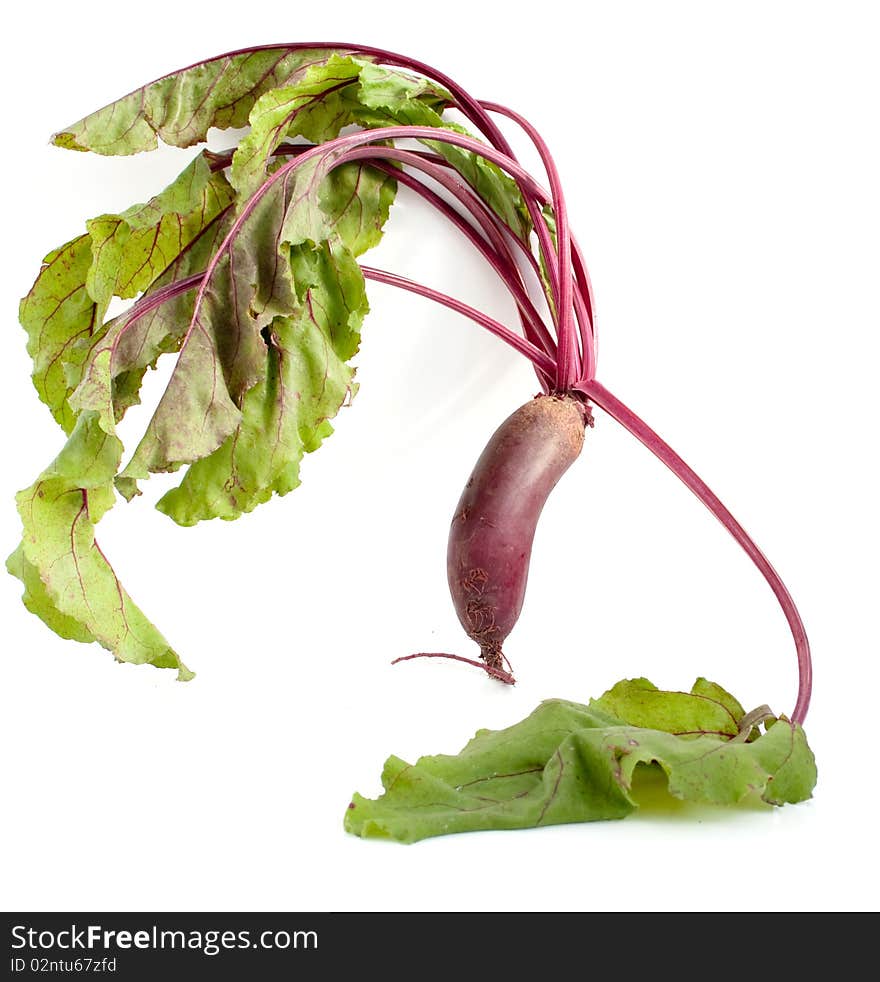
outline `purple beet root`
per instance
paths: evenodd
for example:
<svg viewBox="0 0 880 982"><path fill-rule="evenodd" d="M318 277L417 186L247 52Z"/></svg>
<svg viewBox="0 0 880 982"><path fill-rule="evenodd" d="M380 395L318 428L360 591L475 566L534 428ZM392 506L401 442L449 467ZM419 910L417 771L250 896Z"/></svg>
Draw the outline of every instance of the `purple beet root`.
<svg viewBox="0 0 880 982"><path fill-rule="evenodd" d="M468 635L481 647L481 657L490 668L503 669L502 645L518 620L523 604L536 525L551 490L582 451L586 423L591 421L583 402L569 396L541 395L526 403L505 420L490 439L469 478L452 519L447 552L447 570L449 586L458 617Z"/></svg>

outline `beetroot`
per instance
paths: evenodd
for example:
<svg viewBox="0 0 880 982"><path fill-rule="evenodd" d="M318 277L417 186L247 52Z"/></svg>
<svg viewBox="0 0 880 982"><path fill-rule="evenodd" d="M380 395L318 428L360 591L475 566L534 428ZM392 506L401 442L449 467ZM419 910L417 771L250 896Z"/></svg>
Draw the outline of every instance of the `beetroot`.
<svg viewBox="0 0 880 982"><path fill-rule="evenodd" d="M513 412L494 433L481 455L463 491L451 523L447 555L448 582L458 617L468 635L481 647L481 657L491 668L502 669L502 644L519 618L525 594L535 529L549 493L581 452L587 418L583 403L573 398L542 394Z"/></svg>

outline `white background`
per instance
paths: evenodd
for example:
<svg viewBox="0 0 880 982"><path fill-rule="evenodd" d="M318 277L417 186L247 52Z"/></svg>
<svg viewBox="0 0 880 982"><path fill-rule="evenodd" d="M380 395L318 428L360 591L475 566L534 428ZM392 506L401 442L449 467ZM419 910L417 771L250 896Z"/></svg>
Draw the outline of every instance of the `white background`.
<svg viewBox="0 0 880 982"><path fill-rule="evenodd" d="M799 605L814 647L816 680L807 729L821 773L813 801L777 810L649 809L621 822L440 838L409 847L352 838L341 827L351 791L376 795L383 758L457 751L478 727L508 726L551 695L585 701L625 676L646 675L663 688L687 688L698 674L720 681L746 703L791 712L797 688L793 646L770 590L726 533L669 472L610 419L599 414L582 456L551 497L538 532L525 611L507 646L520 682L509 690L458 664L422 660L391 668L391 658L421 649L473 653L454 616L445 581L445 533L464 479L493 428L536 389L526 362L470 323L423 300L374 284L359 364L360 393L327 444L303 465L303 487L237 522L180 529L151 508L169 482L149 481L144 496L109 513L97 532L123 583L198 674L188 685L159 670L118 665L103 649L60 640L20 605L17 580L0 579L2 638L3 855L0 900L6 910L876 910L877 547L878 183L878 31L873 3L590 3L474 4L410 7L336 1L317 5L150 4L22 4L3 59L4 125L0 370L4 443L0 503L0 544L11 551L19 534L12 494L30 483L61 446L61 435L33 391L17 307L47 250L80 232L85 218L148 198L181 169L191 150L112 160L48 147L49 133L160 74L235 47L288 41L345 40L390 47L438 66L479 96L509 103L537 123L555 153L595 286L601 339L600 378L674 445L732 509L777 566ZM513 324L512 310L486 267L403 191L384 242L368 261L433 284ZM146 420L142 410L125 423L129 440Z"/></svg>

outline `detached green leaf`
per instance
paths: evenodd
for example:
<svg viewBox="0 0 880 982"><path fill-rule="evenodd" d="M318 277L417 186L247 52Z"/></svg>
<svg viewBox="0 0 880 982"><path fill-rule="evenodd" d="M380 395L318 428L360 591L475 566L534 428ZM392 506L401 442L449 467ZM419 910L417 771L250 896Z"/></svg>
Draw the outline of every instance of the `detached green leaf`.
<svg viewBox="0 0 880 982"><path fill-rule="evenodd" d="M480 730L458 755L422 757L413 766L393 756L387 761L381 778L385 793L374 801L355 794L345 816L345 828L354 834L408 843L432 836L465 831L524 828L625 817L638 805L633 793L633 776L638 764L659 764L667 776L670 795L703 804L732 805L756 795L771 804L795 803L809 798L816 781L815 762L801 727L781 719L751 743L735 740L730 733L692 733L693 725L718 721L704 692L722 689L700 679L691 694L660 691L645 679L622 682L588 707L556 699L543 702L527 719L501 731ZM647 715L667 728L649 728L632 724ZM623 712L622 718L610 712L611 705Z"/></svg>
<svg viewBox="0 0 880 982"><path fill-rule="evenodd" d="M700 676L692 686L691 694L713 701L726 709L736 721L740 721L747 713L738 700L719 685Z"/></svg>
<svg viewBox="0 0 880 982"><path fill-rule="evenodd" d="M633 725L650 729L658 729L680 736L693 736L705 734L736 736L744 713L737 703L738 712L732 710L727 703L735 703L732 697L715 685L707 694L705 680L699 680L691 693L662 691L645 678L621 681L600 698L589 703L592 708L599 708Z"/></svg>

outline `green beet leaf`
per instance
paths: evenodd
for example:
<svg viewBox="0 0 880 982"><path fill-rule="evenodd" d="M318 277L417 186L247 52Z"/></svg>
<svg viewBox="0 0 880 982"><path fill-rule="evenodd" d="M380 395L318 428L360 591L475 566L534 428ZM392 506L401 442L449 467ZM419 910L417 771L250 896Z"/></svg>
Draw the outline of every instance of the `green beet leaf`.
<svg viewBox="0 0 880 982"><path fill-rule="evenodd" d="M591 708L600 708L632 725L665 731L678 736L695 736L707 734L732 737L737 735L740 721L745 714L741 706L727 693L703 679L698 679L690 693L662 691L645 678L621 681L599 699L590 703Z"/></svg>
<svg viewBox="0 0 880 982"><path fill-rule="evenodd" d="M586 706L557 699L545 701L526 719L504 730L480 730L459 754L422 757L414 765L390 756L382 772L383 795L374 801L355 794L345 814L344 827L353 834L408 843L455 832L528 828L626 817L638 806L632 780L638 765L658 765L665 774L670 796L707 805L734 805L755 796L773 806L808 800L816 783L815 762L801 727L781 718L749 743L738 735L744 714L735 699L715 684L699 678L690 693L660 691L645 679L625 680Z"/></svg>
<svg viewBox="0 0 880 982"><path fill-rule="evenodd" d="M22 543L8 558L6 562L7 571L20 580L24 586L23 602L27 609L42 619L47 626L62 638L88 643L97 640L82 622L60 610L42 580L37 566L27 560Z"/></svg>
<svg viewBox="0 0 880 982"><path fill-rule="evenodd" d="M299 463L304 453L315 450L331 431L326 419L338 411L351 387L353 373L306 305L295 318L276 317L266 333L268 369L265 379L250 389L243 400L241 425L215 452L191 464L179 486L166 493L156 506L180 525L192 525L201 520L217 517L232 520L269 499L273 494L284 495L299 485Z"/></svg>
<svg viewBox="0 0 880 982"><path fill-rule="evenodd" d="M128 407L138 403L141 384L147 368L155 367L160 356L178 351L192 318L196 295L194 288L167 299L133 322L124 314L110 322L99 346L95 346L91 354L92 361L104 347L111 351L112 398L116 419L121 418ZM214 217L150 286L143 294L144 300L153 297L161 290L203 271L233 223L234 215L231 205Z"/></svg>
<svg viewBox="0 0 880 982"><path fill-rule="evenodd" d="M155 149L160 139L169 145L187 147L205 140L209 129L239 128L245 126L254 103L265 92L283 85L306 66L327 58L329 52L319 49L297 49L279 47L219 56L167 75L136 90L57 132L52 141L60 147L109 155L126 155Z"/></svg>
<svg viewBox="0 0 880 982"><path fill-rule="evenodd" d="M73 432L58 457L31 487L19 493L17 500L23 527L22 543L8 559L7 568L25 583L25 605L64 637L82 641L97 641L122 661L177 669L181 681L193 676L161 634L151 624L128 595L94 538L94 526L113 503L112 478L117 468L122 449L119 440L103 429L98 412L82 411Z"/></svg>
<svg viewBox="0 0 880 982"><path fill-rule="evenodd" d="M266 178L272 155L281 143L300 134L316 144L337 136L342 128L354 121L351 98L347 99L345 90L357 82L364 61L332 54L325 61L305 67L285 85L265 92L254 104L249 117L250 132L240 141L233 157L230 177L233 185L241 195L246 195L256 190Z"/></svg>
<svg viewBox="0 0 880 982"><path fill-rule="evenodd" d="M168 188L143 205L136 205L119 215L106 215L86 222L91 240L92 260L86 283L89 294L98 302L114 296L128 300L145 290L172 265L202 231L233 203L232 191L224 175L212 172L209 156L200 153Z"/></svg>
<svg viewBox="0 0 880 982"><path fill-rule="evenodd" d="M119 215L104 215L86 222L88 232L48 254L30 292L22 299L18 316L28 335L28 350L34 362L33 381L38 393L67 434L71 432L77 419L69 400L89 362L110 340L105 338L109 326L102 322L112 296L127 299L167 282L181 273L181 260L190 265L196 245L232 205L232 191L223 174L212 172L209 155L201 154L165 190L145 204L136 205ZM127 365L124 351L114 361L137 374L128 378L128 389L136 378L137 384L121 404L132 404L146 366L154 361L162 345L138 344L136 359Z"/></svg>
<svg viewBox="0 0 880 982"><path fill-rule="evenodd" d="M33 361L32 379L40 399L48 406L53 416L66 433L71 433L77 418L67 401L75 386L90 344L101 331L107 303L99 305L89 293L86 284L92 262L91 236L83 234L49 253L29 293L22 299L19 309L19 318L28 335L27 350Z"/></svg>

